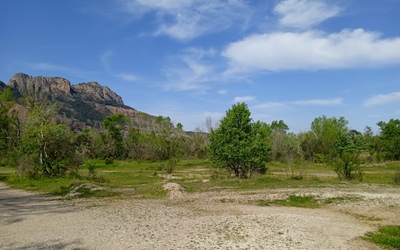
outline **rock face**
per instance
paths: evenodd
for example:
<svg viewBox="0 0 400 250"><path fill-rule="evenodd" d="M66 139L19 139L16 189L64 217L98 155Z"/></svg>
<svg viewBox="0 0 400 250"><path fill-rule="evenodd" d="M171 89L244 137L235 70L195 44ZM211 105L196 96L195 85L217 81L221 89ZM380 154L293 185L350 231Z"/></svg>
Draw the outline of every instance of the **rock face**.
<svg viewBox="0 0 400 250"><path fill-rule="evenodd" d="M68 80L58 77L49 77L47 78L42 76L34 77L22 73L18 73L13 76L9 81L7 85L15 90L14 91L18 90L20 95L29 94L34 95L40 98L48 98L50 97L57 98L71 95L71 84Z"/></svg>
<svg viewBox="0 0 400 250"><path fill-rule="evenodd" d="M103 103L107 105L118 106L124 106L124 104L122 98L114 92L109 89L109 88L105 86L105 87L101 86L99 83L95 82L90 82L88 83L83 83L76 85L72 87L75 93L80 94L82 98L86 100L87 101L91 101L99 103Z"/></svg>
<svg viewBox="0 0 400 250"><path fill-rule="evenodd" d="M120 113L132 118L135 117L138 111L128 106L124 105L122 98L110 89L95 82L82 83L72 86L69 80L59 77L48 77L38 76L34 77L23 73L16 73L9 81L6 86L3 82L0 82L0 90L7 87L12 88L16 97L30 95L36 98L59 103L61 107L59 114L61 118L70 120L78 129L84 126L98 127L106 116L116 113Z"/></svg>

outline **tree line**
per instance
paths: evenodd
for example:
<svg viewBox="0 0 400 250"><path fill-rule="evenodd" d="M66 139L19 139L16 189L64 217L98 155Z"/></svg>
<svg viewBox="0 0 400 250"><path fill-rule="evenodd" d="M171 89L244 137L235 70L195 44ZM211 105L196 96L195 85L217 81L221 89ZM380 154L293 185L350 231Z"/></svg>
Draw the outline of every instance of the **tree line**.
<svg viewBox="0 0 400 250"><path fill-rule="evenodd" d="M334 165L340 179L349 179L357 176L356 162L362 161L368 163L395 160L400 160L400 120L392 119L387 122L381 121L377 123L380 129L379 134L374 134L369 126L362 132L349 129L347 120L343 117L333 117L319 116L312 121L309 131L296 134L289 132L289 127L282 121L273 121L269 124L259 121L254 122L251 118L251 113L245 103L234 104L219 122L219 126L211 126L211 118L206 120L207 132L198 129L194 132L185 132L181 124L174 125L168 117L153 117L144 113L138 113L133 119L118 113L108 116L103 120L101 128L86 128L81 131L73 131L68 124L57 119L58 105L29 97L22 98L18 103L24 107L16 110L12 89L5 89L0 94L0 164L17 166L20 172L32 175L55 176L78 172L79 168L86 159L98 158L109 159L127 159L156 161L195 158L209 158L216 166L225 168L235 176L246 179L256 172L265 173L267 169L266 162L271 161L278 161L286 163L300 163L305 161L327 163Z"/></svg>

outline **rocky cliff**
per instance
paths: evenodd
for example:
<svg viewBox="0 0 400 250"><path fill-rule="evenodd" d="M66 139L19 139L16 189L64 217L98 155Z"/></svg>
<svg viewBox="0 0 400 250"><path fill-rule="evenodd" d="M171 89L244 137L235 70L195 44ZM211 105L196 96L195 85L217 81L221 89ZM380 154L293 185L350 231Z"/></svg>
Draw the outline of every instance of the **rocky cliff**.
<svg viewBox="0 0 400 250"><path fill-rule="evenodd" d="M32 96L40 100L44 100L59 103L61 107L59 113L60 118L69 120L75 129L79 129L85 126L98 127L106 116L116 113L121 113L132 118L135 117L138 111L128 106L124 105L122 98L110 89L95 82L82 83L72 86L69 80L59 77L48 77L38 76L34 77L23 73L16 73L9 81L6 86L3 82L0 82L0 90L8 86L12 88L17 99L23 96Z"/></svg>

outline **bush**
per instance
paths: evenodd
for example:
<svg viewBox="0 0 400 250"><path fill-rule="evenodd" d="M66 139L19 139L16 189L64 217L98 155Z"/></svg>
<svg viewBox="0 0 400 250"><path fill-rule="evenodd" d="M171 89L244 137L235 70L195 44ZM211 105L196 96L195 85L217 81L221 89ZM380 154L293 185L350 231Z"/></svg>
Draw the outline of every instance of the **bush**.
<svg viewBox="0 0 400 250"><path fill-rule="evenodd" d="M396 184L400 184L400 171L396 171L393 177L393 182Z"/></svg>
<svg viewBox="0 0 400 250"><path fill-rule="evenodd" d="M331 163L334 167L334 169L337 174L339 179L342 180L357 180L362 181L363 179L363 174L360 168L359 160L356 154L348 153L342 153L339 158L334 159Z"/></svg>
<svg viewBox="0 0 400 250"><path fill-rule="evenodd" d="M177 160L175 159L170 159L168 162L166 169L167 174L172 174L174 170L177 163Z"/></svg>

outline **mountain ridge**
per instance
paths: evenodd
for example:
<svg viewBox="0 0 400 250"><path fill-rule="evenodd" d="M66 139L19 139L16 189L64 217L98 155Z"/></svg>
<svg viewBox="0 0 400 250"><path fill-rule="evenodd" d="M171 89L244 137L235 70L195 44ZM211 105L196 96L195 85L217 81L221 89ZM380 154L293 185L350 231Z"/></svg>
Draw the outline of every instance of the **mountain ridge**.
<svg viewBox="0 0 400 250"><path fill-rule="evenodd" d="M12 77L6 84L0 80L0 89L9 88L13 90L16 101L21 97L26 96L31 96L40 100L44 100L60 104L59 117L65 120L69 120L72 127L76 130L80 130L84 127L100 127L102 122L106 116L117 113L120 113L134 119L138 113L144 113L124 104L122 97L117 94L108 87L100 85L99 83L94 81L85 83L72 84L68 79L60 77L31 76L24 73L15 73ZM151 117L155 117L151 115L147 115Z"/></svg>

